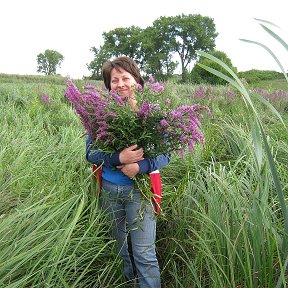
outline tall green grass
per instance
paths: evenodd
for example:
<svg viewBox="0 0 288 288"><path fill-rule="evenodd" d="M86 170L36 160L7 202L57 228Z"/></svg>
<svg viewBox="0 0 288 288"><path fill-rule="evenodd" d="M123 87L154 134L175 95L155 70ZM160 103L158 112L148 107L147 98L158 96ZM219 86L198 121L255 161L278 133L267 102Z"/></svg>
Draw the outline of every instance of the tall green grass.
<svg viewBox="0 0 288 288"><path fill-rule="evenodd" d="M85 158L85 139L80 121L64 96L65 85L49 83L29 83L18 81L9 83L0 83L1 140L0 145L0 274L0 287L127 287L123 274L121 263L114 250L114 241L110 238L109 225L103 212L99 207L95 184L92 180L90 167ZM274 287L281 281L287 287L286 264L282 245L284 221L276 186L266 153L256 150L255 140L262 139L251 132L251 122L247 120L249 111L238 90L231 86L173 85L174 103L200 103L211 108L213 114L210 119L202 120L206 141L204 147L197 146L193 154L187 153L183 159L173 154L171 163L162 170L163 188L162 213L158 219L157 252L160 264L163 287L236 287ZM279 115L273 114L270 107L261 102L253 103L263 126L285 202L287 201L288 142L286 129L279 120L280 113L284 124L288 124L287 110L283 107L288 100L287 94L283 94ZM271 97L268 103L277 104L278 98ZM42 95L49 95L49 102L43 102Z"/></svg>
<svg viewBox="0 0 288 288"><path fill-rule="evenodd" d="M225 80L237 89L241 94L247 106L247 112L248 120L250 117L253 150L256 160L256 167L258 171L257 176L255 179L258 187L257 191L258 197L263 197L263 189L268 186L266 183L267 175L263 173L266 169L266 166L269 165L276 192L278 197L284 223L283 228L283 233L279 234L278 241L281 245L279 261L281 266L281 271L277 283L277 287L281 287L282 283L286 281L285 277L288 260L287 239L288 241L288 213L285 201L285 195L282 188L280 178L275 163L273 154L266 134L264 125L251 97L250 96L244 85L234 72L224 63L220 60L204 52L199 52L200 55L213 61L225 69L232 76L229 77L218 71L204 65L198 64L203 68ZM271 103L257 94L252 95L259 101L271 109L271 110L279 119L279 121L283 123L284 129L287 135L287 128L281 116ZM274 53L264 44L254 41L241 39L246 42L256 44L267 50L274 59L280 68L286 80L288 81L287 75L283 66ZM264 24L260 24L262 28L272 36L288 50L288 46L286 42ZM263 156L263 152L264 150L267 156L266 162ZM267 21L256 19L256 20L274 25Z"/></svg>
<svg viewBox="0 0 288 288"><path fill-rule="evenodd" d="M280 273L282 263L277 251L281 249L282 225L279 203L275 195L271 173L267 165L261 172L265 181L259 181L258 164L253 150L252 139L247 130L229 122L218 127L222 137L222 142L230 156L229 160L220 161L213 158L208 162L203 162L202 158L192 157L188 162L190 167L176 190L170 192L166 210L168 216L165 222L163 237L160 241L168 247L164 267L169 279L177 278L179 282L175 287L272 287L277 279L277 273ZM179 162L172 163L174 170L179 169ZM281 175L287 173L282 170Z"/></svg>

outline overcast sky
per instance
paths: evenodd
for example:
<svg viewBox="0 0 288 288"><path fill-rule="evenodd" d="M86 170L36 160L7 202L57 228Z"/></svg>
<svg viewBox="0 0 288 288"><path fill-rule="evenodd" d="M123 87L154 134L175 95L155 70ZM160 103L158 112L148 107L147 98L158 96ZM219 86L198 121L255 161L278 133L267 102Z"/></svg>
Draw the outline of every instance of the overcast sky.
<svg viewBox="0 0 288 288"><path fill-rule="evenodd" d="M124 0L37 0L2 0L0 6L0 73L19 74L37 74L37 55L47 49L56 50L64 56L64 60L57 72L64 76L69 76L73 78L80 78L91 74L87 69L86 64L93 60L93 55L90 49L93 45L98 48L103 44L102 32L107 32L115 28L135 26L142 28L152 25L153 21L162 16L174 16L184 14L199 14L213 18L219 35L216 39L216 49L224 51L231 60L233 65L240 71L252 69L275 70L280 71L277 65L270 55L261 47L243 42L240 38L256 41L266 45L279 57L286 71L288 67L287 58L287 51L260 27L259 23L254 18L263 19L277 24L282 30L272 28L276 32L288 42L287 0L176 0L148 0L140 1Z"/></svg>

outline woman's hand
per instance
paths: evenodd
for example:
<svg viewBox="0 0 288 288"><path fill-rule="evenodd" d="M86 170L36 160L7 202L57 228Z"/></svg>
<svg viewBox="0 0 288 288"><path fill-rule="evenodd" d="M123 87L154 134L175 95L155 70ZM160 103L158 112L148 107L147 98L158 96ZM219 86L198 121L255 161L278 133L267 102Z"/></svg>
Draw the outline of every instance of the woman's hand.
<svg viewBox="0 0 288 288"><path fill-rule="evenodd" d="M119 169L127 176L131 178L137 175L138 174L140 169L138 164L136 163L130 163L132 164L128 164L117 166L118 170Z"/></svg>
<svg viewBox="0 0 288 288"><path fill-rule="evenodd" d="M138 146L136 144L122 150L119 155L119 159L122 164L129 164L137 162L144 159L143 156L143 152L144 154L143 148L138 148L140 149L135 150Z"/></svg>

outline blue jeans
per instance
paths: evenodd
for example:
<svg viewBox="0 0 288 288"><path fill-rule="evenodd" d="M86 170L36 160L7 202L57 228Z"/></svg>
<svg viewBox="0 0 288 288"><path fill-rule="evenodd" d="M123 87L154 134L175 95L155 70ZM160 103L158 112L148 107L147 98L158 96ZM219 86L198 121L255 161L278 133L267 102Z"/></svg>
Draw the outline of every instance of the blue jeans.
<svg viewBox="0 0 288 288"><path fill-rule="evenodd" d="M107 212L112 224L112 235L117 241L117 247L119 255L123 261L124 267L124 273L127 280L134 280L136 276L140 287L146 287L157 288L161 287L160 280L160 270L155 250L156 228L156 217L149 202L142 197L141 192L132 185L117 185L103 179L101 197L102 206ZM131 241L132 255L130 256L128 249L128 234L130 234ZM133 263L134 261L137 275L134 274Z"/></svg>

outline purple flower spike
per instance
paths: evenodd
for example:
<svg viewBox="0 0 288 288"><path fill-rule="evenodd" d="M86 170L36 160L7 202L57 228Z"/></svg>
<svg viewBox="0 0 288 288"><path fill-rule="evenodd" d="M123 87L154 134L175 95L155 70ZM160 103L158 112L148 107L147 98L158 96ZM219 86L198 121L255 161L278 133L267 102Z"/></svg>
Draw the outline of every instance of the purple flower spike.
<svg viewBox="0 0 288 288"><path fill-rule="evenodd" d="M163 127L168 127L169 125L169 123L164 119L163 118L160 122L160 125Z"/></svg>
<svg viewBox="0 0 288 288"><path fill-rule="evenodd" d="M43 94L40 99L41 99L41 102L45 104L51 104L52 103L52 99L50 98L48 94Z"/></svg>
<svg viewBox="0 0 288 288"><path fill-rule="evenodd" d="M143 90L143 88L141 84L137 84L136 87L136 88L138 92L142 92Z"/></svg>

